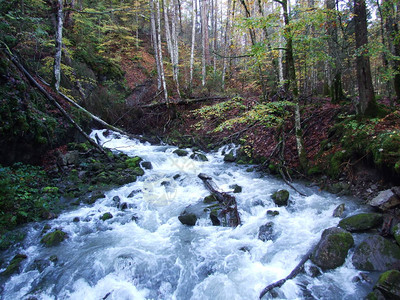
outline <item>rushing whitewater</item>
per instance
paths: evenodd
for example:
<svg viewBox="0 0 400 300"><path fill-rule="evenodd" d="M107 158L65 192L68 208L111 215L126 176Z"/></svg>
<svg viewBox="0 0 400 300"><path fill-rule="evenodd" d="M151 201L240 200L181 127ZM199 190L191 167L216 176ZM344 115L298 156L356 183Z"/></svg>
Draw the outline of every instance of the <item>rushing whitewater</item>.
<svg viewBox="0 0 400 300"><path fill-rule="evenodd" d="M8 261L17 253L25 253L29 258L23 263L23 271L7 280L0 289L2 299L224 299L257 299L261 291L266 285L287 276L312 246L317 243L324 229L337 225L339 219L332 217L333 210L341 203L346 203L347 212L359 210L352 201L297 184L296 187L308 196L301 196L278 179L255 172L247 172L248 166L240 166L230 163L224 163L222 151L236 147L228 146L216 152L206 154L208 161L202 162L174 154L175 147L164 145L156 146L129 139L118 134L105 137L103 129L92 132L91 137L97 136L103 146L133 156L137 155L152 163L153 169L149 170L136 181L107 192L106 197L91 205L82 205L76 210L67 212L48 222L52 228L59 228L68 233L68 239L56 247L46 248L39 243L44 222L32 225L23 246L7 254ZM370 284L353 280L359 273L348 258L343 266L314 278L307 271L286 282L274 296L283 299L359 299L364 297L371 288ZM181 224L177 217L188 205L197 203L209 194L199 177L198 173L205 173L212 177L221 191L232 191L231 184L237 184L243 187L243 191L235 195L243 225L234 228L213 226L210 219L206 215L198 220L196 226L190 227ZM276 207L271 199L272 192L284 188L290 190L290 205L286 207ZM274 222L274 241L264 242L258 239L259 227L270 221ZM117 196L129 206L122 212L113 199ZM99 219L106 212L110 212L114 218L104 221ZM273 217L266 214L267 210L279 211L279 215ZM58 256L58 261L49 262L49 256ZM306 262L306 271L312 263ZM272 297L268 293L264 298Z"/></svg>

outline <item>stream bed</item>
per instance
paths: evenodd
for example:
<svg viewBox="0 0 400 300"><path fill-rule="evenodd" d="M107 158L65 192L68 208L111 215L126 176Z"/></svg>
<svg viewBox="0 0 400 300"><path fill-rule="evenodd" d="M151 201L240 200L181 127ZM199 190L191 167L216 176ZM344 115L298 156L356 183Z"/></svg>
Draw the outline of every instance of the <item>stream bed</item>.
<svg viewBox="0 0 400 300"><path fill-rule="evenodd" d="M105 138L103 130L92 131L91 137L97 136L104 146L131 156L138 155L154 166L136 181L106 192L106 197L98 200L92 205L80 205L76 210L65 212L54 220L30 224L28 235L19 249L9 250L2 259L9 261L16 253L23 253L28 257L23 264L23 271L1 282L0 291L1 299L174 299L258 299L261 290L267 285L287 276L309 249L319 241L322 231L338 224L339 219L331 216L333 211L340 203L345 203L347 213L361 212L365 209L353 199L334 195L297 183L293 185L308 196L301 196L279 179L257 172L250 172L249 167L224 162L222 152L236 149L234 145L225 146L217 151L205 154L209 161L196 161L187 156L181 157L173 153L176 147L165 145L152 145L133 140L115 133ZM294 299L362 299L371 291L372 282L352 280L361 273L352 266L351 250L343 266L314 277L309 270L313 263L307 261L304 272L263 298ZM192 227L180 224L178 217L185 207L201 202L209 193L198 176L199 172L211 176L221 191L233 191L232 185L237 184L243 188L242 192L233 194L236 198L242 224L236 228L213 226L207 214ZM45 224L61 229L68 234L68 238L56 247L47 248L40 244L41 233ZM270 196L278 189L287 189L290 193L290 204L286 207L276 207ZM258 238L259 228L268 222L273 222L273 239L264 242ZM99 218L107 211L114 217L105 221ZM267 215L268 210L280 212L275 216ZM123 211L117 204L126 203Z"/></svg>

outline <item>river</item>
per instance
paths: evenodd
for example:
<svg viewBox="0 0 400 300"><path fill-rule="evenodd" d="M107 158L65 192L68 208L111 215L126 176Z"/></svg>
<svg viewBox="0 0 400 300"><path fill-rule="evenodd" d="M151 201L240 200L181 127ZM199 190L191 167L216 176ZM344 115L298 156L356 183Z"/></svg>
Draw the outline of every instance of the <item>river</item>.
<svg viewBox="0 0 400 300"><path fill-rule="evenodd" d="M293 185L308 196L301 196L279 179L257 172L249 172L248 167L224 162L222 151L236 148L232 145L225 146L217 151L206 154L208 161L198 161L171 153L178 148L167 145L151 145L116 134L105 138L103 130L95 130L91 135L97 134L104 146L133 156L137 155L152 163L153 169L147 171L137 181L106 192L106 196L92 205L81 205L76 210L65 212L54 220L30 224L29 233L22 246L6 256L11 258L17 253L23 253L28 256L23 265L23 271L7 280L1 287L1 299L205 299L257 299L262 289L267 285L288 275L310 248L319 241L322 231L337 224L340 219L332 217L333 210L341 203L345 203L347 212L355 212L364 210L352 199L334 195L297 183ZM287 282L273 294L277 299L362 299L372 289L369 282L356 282L352 279L360 273L351 265L351 251L343 266L314 278L308 270L312 265L309 260L305 266L306 272ZM235 194L242 223L236 228L213 226L210 219L205 215L192 227L182 225L178 219L179 214L189 205L197 203L209 194L198 176L199 172L211 176L221 191L232 191L232 183L243 187L242 192ZM39 243L43 226L48 223L53 228L59 228L68 233L68 238L58 246L47 248ZM271 198L272 193L279 189L287 189L290 193L290 204L286 207L276 207ZM259 228L269 221L273 222L273 239L265 242L258 239ZM122 210L117 207L115 195L119 197L119 202L127 203L127 209ZM106 212L110 212L114 218L104 221L99 219ZM273 217L265 213L269 210L279 211L279 215ZM55 254L59 260L50 263L49 258ZM263 299L272 298L268 293Z"/></svg>

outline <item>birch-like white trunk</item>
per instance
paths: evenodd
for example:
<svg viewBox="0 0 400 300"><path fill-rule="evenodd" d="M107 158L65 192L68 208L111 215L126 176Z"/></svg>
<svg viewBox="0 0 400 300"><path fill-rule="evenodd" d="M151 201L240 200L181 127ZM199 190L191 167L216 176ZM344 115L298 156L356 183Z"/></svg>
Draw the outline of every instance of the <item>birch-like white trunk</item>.
<svg viewBox="0 0 400 300"><path fill-rule="evenodd" d="M195 32L196 18L196 0L192 0L192 34L191 47L190 66L189 86L189 90L192 90L193 71L194 59L195 40L195 36L196 30Z"/></svg>
<svg viewBox="0 0 400 300"><path fill-rule="evenodd" d="M172 44L173 60L172 64L173 68L173 76L176 86L177 92L179 96L180 97L179 72L179 46L178 37L177 24L179 7L177 2L176 0L172 0L173 4L171 21L172 29Z"/></svg>
<svg viewBox="0 0 400 300"><path fill-rule="evenodd" d="M230 36L230 28L231 8L231 0L228 0L227 6L228 4L227 11L227 16L226 23L224 41L224 49L223 56L224 54L223 61L222 80L222 89L225 90L225 81L227 65L227 60L226 56L228 56L228 50L230 46Z"/></svg>
<svg viewBox="0 0 400 300"><path fill-rule="evenodd" d="M53 69L54 73L54 86L57 92L58 91L59 91L60 86L61 74L61 68L62 48L62 44L63 22L63 0L58 0L57 3L57 18L56 39L56 53L55 53Z"/></svg>
<svg viewBox="0 0 400 300"><path fill-rule="evenodd" d="M209 47L208 26L208 0L201 0L201 16L202 38L202 85L204 86L206 82L206 67L209 63Z"/></svg>
<svg viewBox="0 0 400 300"><path fill-rule="evenodd" d="M165 79L165 75L164 71L162 54L161 39L161 20L160 22L161 16L160 9L159 0L156 0L157 18L157 30L158 50L158 55L160 63L160 70L162 86L164 91L164 97L166 102L168 103L168 93Z"/></svg>
<svg viewBox="0 0 400 300"><path fill-rule="evenodd" d="M150 0L151 23L151 34L153 42L153 47L156 64L157 70L157 86L158 90L160 90L162 86L161 73L160 63L159 59L158 50L158 42L156 24L155 18L156 20L156 14L154 4L154 0Z"/></svg>

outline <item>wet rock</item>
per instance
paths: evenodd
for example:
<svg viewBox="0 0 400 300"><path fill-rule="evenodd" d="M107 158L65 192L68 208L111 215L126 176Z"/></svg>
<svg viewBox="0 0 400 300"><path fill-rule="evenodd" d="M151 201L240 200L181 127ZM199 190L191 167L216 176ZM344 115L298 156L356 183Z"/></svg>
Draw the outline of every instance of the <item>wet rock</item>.
<svg viewBox="0 0 400 300"><path fill-rule="evenodd" d="M281 206L286 206L288 205L289 193L288 191L283 189L284 190L280 190L274 193L271 197L276 205Z"/></svg>
<svg viewBox="0 0 400 300"><path fill-rule="evenodd" d="M49 260L39 259L35 259L33 263L28 269L27 267L27 271L37 270L41 273L42 272L49 266L50 266L50 262Z"/></svg>
<svg viewBox="0 0 400 300"><path fill-rule="evenodd" d="M195 160L198 161L208 161L208 158L206 157L207 156L201 153L196 152L192 154L191 153L190 158Z"/></svg>
<svg viewBox="0 0 400 300"><path fill-rule="evenodd" d="M181 157L186 156L188 155L188 151L182 149L178 149L172 152L174 153Z"/></svg>
<svg viewBox="0 0 400 300"><path fill-rule="evenodd" d="M131 170L131 174L137 176L143 176L145 172L144 171L142 168L138 167L137 167L133 169L129 169Z"/></svg>
<svg viewBox="0 0 400 300"><path fill-rule="evenodd" d="M235 158L234 153L232 149L229 153L224 156L224 161L227 162L235 162L236 160L236 156Z"/></svg>
<svg viewBox="0 0 400 300"><path fill-rule="evenodd" d="M109 219L113 218L113 215L109 212L104 213L100 218L102 221L105 221Z"/></svg>
<svg viewBox="0 0 400 300"><path fill-rule="evenodd" d="M272 210L268 210L266 213L267 216L272 216L273 217L279 215L279 211Z"/></svg>
<svg viewBox="0 0 400 300"><path fill-rule="evenodd" d="M147 169L145 170L149 170L153 169L152 163L148 161L145 161L141 163L142 168Z"/></svg>
<svg viewBox="0 0 400 300"><path fill-rule="evenodd" d="M343 215L345 208L345 204L343 203L339 205L338 205L333 212L333 217L341 217Z"/></svg>
<svg viewBox="0 0 400 300"><path fill-rule="evenodd" d="M173 176L173 179L176 180L182 176L179 174L177 174Z"/></svg>
<svg viewBox="0 0 400 300"><path fill-rule="evenodd" d="M64 166L73 165L77 165L79 162L79 152L75 150L73 151L69 151L64 154L63 153L59 153L58 157L57 161L58 160L59 165Z"/></svg>
<svg viewBox="0 0 400 300"><path fill-rule="evenodd" d="M116 206L119 206L121 200L119 196L114 196L112 199Z"/></svg>
<svg viewBox="0 0 400 300"><path fill-rule="evenodd" d="M380 275L380 276L377 282L374 287L374 289L378 290L384 295L385 299L400 299L400 271L396 270L389 270Z"/></svg>
<svg viewBox="0 0 400 300"><path fill-rule="evenodd" d="M137 167L139 167L139 165L142 160L142 158L137 156L134 157L130 158L129 158L125 160L125 164L126 164L128 168L133 169Z"/></svg>
<svg viewBox="0 0 400 300"><path fill-rule="evenodd" d="M234 185L228 186L233 189L233 193L241 193L242 191L242 187L236 184L232 184Z"/></svg>
<svg viewBox="0 0 400 300"><path fill-rule="evenodd" d="M185 225L192 226L194 226L196 224L197 220L197 216L195 214L191 213L187 213L183 212L178 218L181 223Z"/></svg>
<svg viewBox="0 0 400 300"><path fill-rule="evenodd" d="M319 242L315 248L311 256L311 261L316 265L323 269L332 269L336 268L340 266L344 263L347 256L349 250L354 244L354 240L351 234L343 229L335 227L325 229Z"/></svg>
<svg viewBox="0 0 400 300"><path fill-rule="evenodd" d="M320 269L316 266L315 265L311 265L307 268L306 269L306 273L313 278L315 278L321 275L322 273Z"/></svg>
<svg viewBox="0 0 400 300"><path fill-rule="evenodd" d="M89 198L85 201L89 204L92 204L96 202L98 199L105 198L105 196L104 192L100 191L93 191Z"/></svg>
<svg viewBox="0 0 400 300"><path fill-rule="evenodd" d="M274 238L274 232L273 228L274 224L273 222L267 222L267 223L261 226L260 226L259 230L258 239L259 239L265 242L266 241L275 239Z"/></svg>
<svg viewBox="0 0 400 300"><path fill-rule="evenodd" d="M5 276L9 276L15 273L19 273L20 272L21 264L27 257L25 254L18 254L14 256L14 257L10 262L5 271L3 271L0 275Z"/></svg>
<svg viewBox="0 0 400 300"><path fill-rule="evenodd" d="M353 232L357 232L364 231L369 229L376 228L382 224L383 220L383 218L381 214L373 213L359 213L361 214L354 215L341 220L338 226L348 231Z"/></svg>
<svg viewBox="0 0 400 300"><path fill-rule="evenodd" d="M385 271L399 266L400 254L400 247L396 244L378 235L373 235L368 237L361 243L357 246L353 255L352 260L353 264L357 269L367 271Z"/></svg>
<svg viewBox="0 0 400 300"><path fill-rule="evenodd" d="M123 203L119 205L119 209L122 210L126 210L128 208L128 204L125 202L123 202Z"/></svg>
<svg viewBox="0 0 400 300"><path fill-rule="evenodd" d="M78 217L74 217L73 220L74 223L80 222L80 218Z"/></svg>
<svg viewBox="0 0 400 300"><path fill-rule="evenodd" d="M127 198L131 198L135 196L137 194L141 192L141 190L133 190L127 197Z"/></svg>
<svg viewBox="0 0 400 300"><path fill-rule="evenodd" d="M212 222L212 225L215 226L220 226L221 224L221 222L218 217L218 209L215 209L210 212L210 218Z"/></svg>
<svg viewBox="0 0 400 300"><path fill-rule="evenodd" d="M44 237L39 241L47 247L51 247L59 245L59 244L67 238L67 233L66 233L58 229L54 231L45 235Z"/></svg>
<svg viewBox="0 0 400 300"><path fill-rule="evenodd" d="M400 205L400 195L399 187L394 188L382 191L374 198L370 201L367 203L371 206L377 208L381 210L386 211L399 205Z"/></svg>
<svg viewBox="0 0 400 300"><path fill-rule="evenodd" d="M58 257L55 255L51 255L49 258L50 261L54 263L58 261Z"/></svg>

